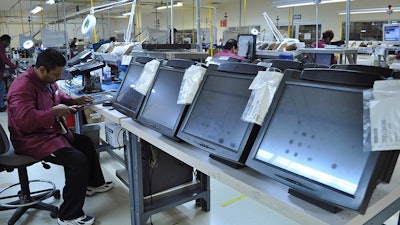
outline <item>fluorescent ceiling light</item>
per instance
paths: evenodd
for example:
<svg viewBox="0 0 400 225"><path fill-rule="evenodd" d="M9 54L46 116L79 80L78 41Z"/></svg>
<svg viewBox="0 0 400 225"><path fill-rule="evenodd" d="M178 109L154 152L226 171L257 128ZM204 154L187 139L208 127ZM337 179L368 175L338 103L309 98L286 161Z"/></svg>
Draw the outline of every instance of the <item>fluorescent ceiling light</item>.
<svg viewBox="0 0 400 225"><path fill-rule="evenodd" d="M386 13L388 12L388 8L370 8L368 9L354 9L350 10L350 14L363 14L380 13ZM392 12L400 12L400 7L392 7ZM341 15L346 15L346 11L339 11L338 14Z"/></svg>
<svg viewBox="0 0 400 225"><path fill-rule="evenodd" d="M317 3L322 4L333 3L344 2L347 0L299 0L295 1L291 0L282 0L278 1L275 1L271 3L272 7L282 8L291 7L302 6L313 5Z"/></svg>
<svg viewBox="0 0 400 225"><path fill-rule="evenodd" d="M182 7L183 5L183 3L181 2L177 2L177 3L172 5L172 7ZM160 6L156 8L158 9L156 10L165 9L167 8L167 6ZM168 8L170 7L169 5Z"/></svg>
<svg viewBox="0 0 400 225"><path fill-rule="evenodd" d="M103 5L93 7L92 9L91 7L91 11L94 13L97 12L111 9L115 7L119 7L124 6L130 4L132 4L132 1L126 0L122 0L120 1Z"/></svg>
<svg viewBox="0 0 400 225"><path fill-rule="evenodd" d="M49 5L54 4L55 4L55 0L46 0L45 3L46 4L51 4Z"/></svg>
<svg viewBox="0 0 400 225"><path fill-rule="evenodd" d="M130 16L131 12L125 12L120 15L124 16Z"/></svg>
<svg viewBox="0 0 400 225"><path fill-rule="evenodd" d="M43 7L42 7L38 5L36 5L36 6L32 8L30 12L33 14L35 14L43 10Z"/></svg>

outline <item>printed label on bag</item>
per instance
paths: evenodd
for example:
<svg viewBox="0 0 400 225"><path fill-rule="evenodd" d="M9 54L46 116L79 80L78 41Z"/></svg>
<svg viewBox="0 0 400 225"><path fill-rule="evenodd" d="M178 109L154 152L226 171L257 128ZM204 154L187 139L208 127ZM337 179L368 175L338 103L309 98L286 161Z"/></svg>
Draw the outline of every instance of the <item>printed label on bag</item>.
<svg viewBox="0 0 400 225"><path fill-rule="evenodd" d="M400 149L400 98L396 97L390 97L377 100L370 100L370 110L371 132L371 150L373 151L396 150Z"/></svg>

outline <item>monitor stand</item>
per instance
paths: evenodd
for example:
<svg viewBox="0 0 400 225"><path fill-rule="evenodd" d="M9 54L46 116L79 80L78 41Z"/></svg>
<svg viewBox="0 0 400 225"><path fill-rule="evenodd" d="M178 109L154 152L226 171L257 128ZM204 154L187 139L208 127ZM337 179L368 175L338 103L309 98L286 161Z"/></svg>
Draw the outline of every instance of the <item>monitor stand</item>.
<svg viewBox="0 0 400 225"><path fill-rule="evenodd" d="M327 203L310 197L291 188L289 188L288 193L294 196L312 204L329 212L333 213L337 213L343 210L340 208Z"/></svg>
<svg viewBox="0 0 400 225"><path fill-rule="evenodd" d="M238 169L245 167L245 165L244 164L239 162L233 161L226 159L223 158L214 154L209 154L209 157L213 159L229 166L233 168Z"/></svg>
<svg viewBox="0 0 400 225"><path fill-rule="evenodd" d="M96 76L92 76L90 73L90 70L89 72L85 72L81 75L83 75L82 84L83 88L80 92L87 94L93 93L100 92L102 91L100 77Z"/></svg>

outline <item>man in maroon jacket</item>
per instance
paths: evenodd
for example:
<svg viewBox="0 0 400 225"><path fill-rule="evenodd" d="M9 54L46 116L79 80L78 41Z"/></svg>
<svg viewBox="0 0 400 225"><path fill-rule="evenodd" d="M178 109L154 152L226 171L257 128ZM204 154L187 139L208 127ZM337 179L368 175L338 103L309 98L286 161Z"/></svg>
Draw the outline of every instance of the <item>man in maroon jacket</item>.
<svg viewBox="0 0 400 225"><path fill-rule="evenodd" d="M15 69L17 68L17 66L9 60L6 54L6 49L10 44L11 40L10 36L5 34L0 37L0 112L4 112L7 108L4 102L4 98L6 90L6 85L3 79L5 68L6 63L10 68Z"/></svg>
<svg viewBox="0 0 400 225"><path fill-rule="evenodd" d="M53 49L47 49L37 57L36 65L18 76L12 83L7 98L8 110L8 126L10 133L10 137L16 153L29 155L35 158L63 166L65 173L65 186L63 190L63 202L60 207L58 225L70 225L74 224L89 225L94 223L94 217L85 215L82 209L86 195L89 196L99 192L109 191L113 187L113 182L105 182L94 145L89 137L71 132L66 129L63 122L63 117L76 111L71 105L81 105L94 99L89 96L83 96L72 98L62 93L55 82L60 79L66 60L61 53Z"/></svg>

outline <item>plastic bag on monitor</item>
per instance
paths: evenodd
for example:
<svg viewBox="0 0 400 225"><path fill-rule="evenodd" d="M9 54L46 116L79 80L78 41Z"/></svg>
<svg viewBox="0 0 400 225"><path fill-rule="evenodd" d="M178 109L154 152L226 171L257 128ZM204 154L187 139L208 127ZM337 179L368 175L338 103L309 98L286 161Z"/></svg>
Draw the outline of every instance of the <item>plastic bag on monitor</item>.
<svg viewBox="0 0 400 225"><path fill-rule="evenodd" d="M374 151L395 150L400 149L400 80L379 80L374 83L373 89L368 89L363 92L363 137L364 151Z"/></svg>
<svg viewBox="0 0 400 225"><path fill-rule="evenodd" d="M150 87L153 82L154 79L159 67L160 63L160 61L154 59L154 60L151 61L146 63L139 78L135 87L135 90L142 94L142 95L146 95L147 94Z"/></svg>
<svg viewBox="0 0 400 225"><path fill-rule="evenodd" d="M263 122L273 98L274 94L282 79L283 75L281 72L273 71L259 71L257 75L251 84L249 88L252 92L249 99L241 118L244 121L261 125Z"/></svg>
<svg viewBox="0 0 400 225"><path fill-rule="evenodd" d="M206 71L207 70L203 67L199 65L191 65L185 72L181 85L177 102L177 104L190 104L192 103L200 84Z"/></svg>

